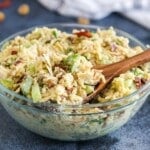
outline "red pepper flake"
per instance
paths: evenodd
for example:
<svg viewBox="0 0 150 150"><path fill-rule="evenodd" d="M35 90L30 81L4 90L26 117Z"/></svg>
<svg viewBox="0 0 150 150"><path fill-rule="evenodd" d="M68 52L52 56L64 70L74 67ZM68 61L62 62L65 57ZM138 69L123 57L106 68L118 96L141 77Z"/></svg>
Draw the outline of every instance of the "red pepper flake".
<svg viewBox="0 0 150 150"><path fill-rule="evenodd" d="M78 32L73 33L75 34L79 37L84 36L84 37L88 37L88 38L92 37L92 36L91 32L87 30L83 30L82 32L82 30Z"/></svg>
<svg viewBox="0 0 150 150"><path fill-rule="evenodd" d="M135 77L134 82L137 88L138 89L143 86L146 82L147 80L143 78Z"/></svg>
<svg viewBox="0 0 150 150"><path fill-rule="evenodd" d="M10 0L2 0L4 1L0 2L0 9L9 7L11 5L12 1Z"/></svg>
<svg viewBox="0 0 150 150"><path fill-rule="evenodd" d="M16 55L18 52L14 50L12 52L11 50L11 55Z"/></svg>

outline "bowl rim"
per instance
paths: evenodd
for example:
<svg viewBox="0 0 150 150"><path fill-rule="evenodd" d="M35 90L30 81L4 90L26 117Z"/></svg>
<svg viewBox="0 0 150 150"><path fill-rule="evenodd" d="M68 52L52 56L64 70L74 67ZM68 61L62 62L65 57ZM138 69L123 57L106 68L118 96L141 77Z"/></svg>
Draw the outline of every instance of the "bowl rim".
<svg viewBox="0 0 150 150"><path fill-rule="evenodd" d="M0 42L0 48L7 42L18 36L22 36L23 34L27 34L31 32L36 28L45 27L51 28L66 27L82 28L89 29L108 29L113 26L105 26L107 27L96 25L84 25L73 23L50 23L52 24L40 25L31 27L21 31L15 33ZM147 82L145 85L128 95L120 98L114 99L113 100L101 103L92 104L86 103L88 104L72 105L67 105L55 104L51 104L51 106L55 107L72 108L85 108L83 107L91 108L105 106L107 106L111 104L115 104L126 99L136 95L136 94L141 93L144 91L148 91L146 90L150 88L150 82ZM10 90L2 85L1 83L0 85L0 90L8 93L11 95L16 97L29 103L33 103L32 100L24 96L14 92L15 91ZM146 45L145 47L144 44L133 36L128 33L117 28L113 27L114 30L118 33L118 32L122 34L126 37L135 42L144 49L146 49ZM139 98L134 101L134 102L140 99L141 98ZM128 105L122 106L124 107L128 106L130 103ZM120 107L116 108L118 109L122 108ZM37 108L35 109L42 110L38 108ZM131 104L133 103L132 101ZM110 111L105 111L108 112ZM1 48L0 50L1 52ZM90 114L92 114L91 112Z"/></svg>

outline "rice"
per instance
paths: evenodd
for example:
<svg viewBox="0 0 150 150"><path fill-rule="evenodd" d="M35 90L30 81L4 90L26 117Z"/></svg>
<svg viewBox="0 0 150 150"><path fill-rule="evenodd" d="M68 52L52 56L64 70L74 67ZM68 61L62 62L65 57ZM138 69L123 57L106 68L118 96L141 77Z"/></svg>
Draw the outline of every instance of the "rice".
<svg viewBox="0 0 150 150"><path fill-rule="evenodd" d="M102 70L93 69L93 66L100 64L102 65L114 63L135 55L143 51L141 47L130 47L128 39L117 35L113 28L106 30L101 30L99 29L95 32L83 30L79 31L75 30L71 33L63 32L55 28L50 28L44 27L42 28L37 28L30 33L23 37L19 36L8 42L2 49L0 53L0 69L3 73L0 73L0 83L8 88L33 100L34 103L44 102L49 101L64 105L64 104L71 105L75 105L82 104L85 97L94 91L95 86L101 81L105 82L105 77L102 72ZM98 103L108 101L128 95L137 90L137 77L141 85L146 84L141 81L148 81L150 77L149 69L147 64L146 64L136 68L133 68L125 73L114 79L104 91L100 93L96 101Z"/></svg>

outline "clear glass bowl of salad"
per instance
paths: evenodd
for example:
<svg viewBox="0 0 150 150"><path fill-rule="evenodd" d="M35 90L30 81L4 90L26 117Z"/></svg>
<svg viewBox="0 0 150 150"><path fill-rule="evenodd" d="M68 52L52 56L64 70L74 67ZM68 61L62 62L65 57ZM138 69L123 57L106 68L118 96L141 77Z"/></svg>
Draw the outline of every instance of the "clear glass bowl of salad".
<svg viewBox="0 0 150 150"><path fill-rule="evenodd" d="M0 102L11 116L20 124L31 131L43 136L54 139L69 141L76 141L93 139L107 134L121 127L133 117L143 104L150 92L150 83L147 81L150 79L149 64L145 64L141 66L132 69L116 78L94 99L90 102L83 104L84 98L93 91L98 82L105 79L101 71L92 70L92 66L98 64L107 65L137 54L147 48L139 41L127 33L117 29L101 27L89 25L87 26L75 24L52 24L41 27L34 27L13 35L0 43L0 67L1 71L0 76ZM51 54L51 58L47 53L47 52Z"/></svg>

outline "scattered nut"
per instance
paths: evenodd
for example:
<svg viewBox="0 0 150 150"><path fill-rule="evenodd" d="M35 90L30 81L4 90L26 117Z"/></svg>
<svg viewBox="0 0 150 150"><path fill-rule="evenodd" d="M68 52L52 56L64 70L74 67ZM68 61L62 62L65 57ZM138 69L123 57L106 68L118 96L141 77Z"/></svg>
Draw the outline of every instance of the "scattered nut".
<svg viewBox="0 0 150 150"><path fill-rule="evenodd" d="M3 22L5 19L5 14L4 13L0 11L0 22Z"/></svg>
<svg viewBox="0 0 150 150"><path fill-rule="evenodd" d="M19 14L24 16L29 14L30 10L30 8L28 4L23 4L19 6L18 11Z"/></svg>
<svg viewBox="0 0 150 150"><path fill-rule="evenodd" d="M90 24L90 20L86 18L80 17L77 19L77 22L80 24L84 24L85 25Z"/></svg>
<svg viewBox="0 0 150 150"><path fill-rule="evenodd" d="M81 29L80 31L73 33L75 34L79 37L83 36L86 37L90 38L92 36L91 32L87 30L83 30L83 32Z"/></svg>

